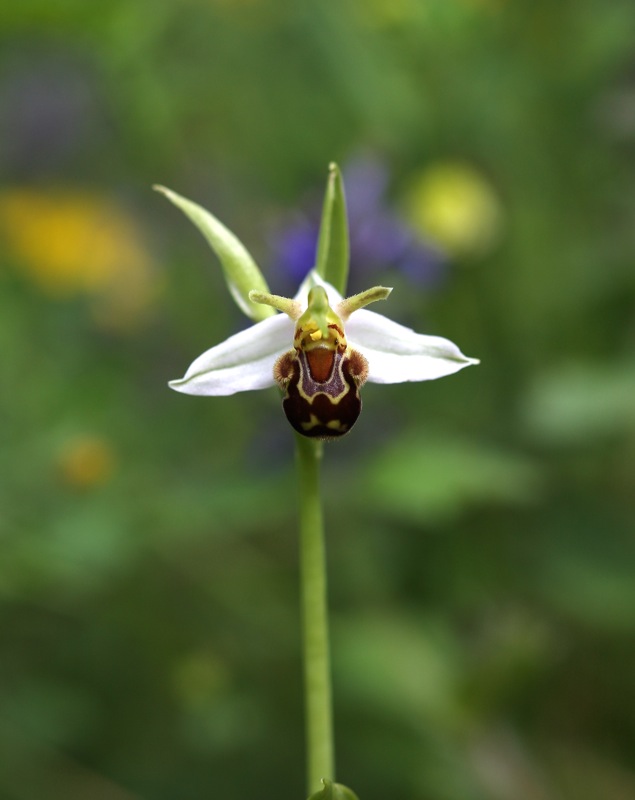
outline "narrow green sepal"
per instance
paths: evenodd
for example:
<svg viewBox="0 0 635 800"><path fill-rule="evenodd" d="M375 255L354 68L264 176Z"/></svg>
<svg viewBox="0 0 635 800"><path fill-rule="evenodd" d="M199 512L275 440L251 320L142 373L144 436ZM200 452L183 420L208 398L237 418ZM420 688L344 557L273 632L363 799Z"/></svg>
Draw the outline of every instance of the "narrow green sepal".
<svg viewBox="0 0 635 800"><path fill-rule="evenodd" d="M209 212L197 204L162 186L157 185L152 188L162 193L175 205L180 208L191 221L196 225L220 260L226 282L233 299L244 313L253 320L260 321L274 314L274 309L269 306L254 303L249 298L249 291L254 290L265 293L269 291L267 284L254 260L239 239Z"/></svg>
<svg viewBox="0 0 635 800"><path fill-rule="evenodd" d="M308 800L359 800L356 794L350 789L340 784L323 779L322 782L324 788L310 796Z"/></svg>
<svg viewBox="0 0 635 800"><path fill-rule="evenodd" d="M335 287L341 294L345 296L348 277L349 261L349 235L347 214L343 180L338 166L332 162L329 168L329 174L323 208L318 243L316 261L316 270L321 277Z"/></svg>

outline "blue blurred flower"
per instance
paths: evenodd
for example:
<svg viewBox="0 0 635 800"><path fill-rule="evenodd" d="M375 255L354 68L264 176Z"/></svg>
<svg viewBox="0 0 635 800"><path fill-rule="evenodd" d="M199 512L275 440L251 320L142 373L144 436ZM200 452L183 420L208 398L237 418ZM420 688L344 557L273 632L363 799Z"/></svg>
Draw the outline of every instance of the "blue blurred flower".
<svg viewBox="0 0 635 800"><path fill-rule="evenodd" d="M434 286L444 278L446 257L440 250L426 240L391 208L386 196L390 176L385 165L374 157L360 156L351 161L343 170L346 187L350 237L350 277L353 288L359 283L366 284L370 273L397 269L414 282ZM286 216L271 237L273 260L272 270L280 283L297 284L314 265L319 228L320 208L316 202L305 213Z"/></svg>

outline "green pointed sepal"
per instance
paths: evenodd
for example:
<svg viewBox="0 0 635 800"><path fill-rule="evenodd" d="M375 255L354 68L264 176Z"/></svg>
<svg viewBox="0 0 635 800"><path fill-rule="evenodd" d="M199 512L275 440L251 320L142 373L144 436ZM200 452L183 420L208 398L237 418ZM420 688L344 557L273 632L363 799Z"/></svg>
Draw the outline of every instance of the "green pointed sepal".
<svg viewBox="0 0 635 800"><path fill-rule="evenodd" d="M359 800L356 794L346 786L323 779L322 781L323 787L321 790L311 795L307 800Z"/></svg>
<svg viewBox="0 0 635 800"><path fill-rule="evenodd" d="M321 277L337 289L342 295L346 295L349 265L349 234L347 213L343 181L339 168L336 164L332 163L329 168L329 173L321 220L316 259L316 270Z"/></svg>
<svg viewBox="0 0 635 800"><path fill-rule="evenodd" d="M219 259L229 291L240 309L253 320L260 321L276 313L272 307L252 302L249 297L249 291L268 293L269 289L263 276L251 255L237 237L209 212L201 206L162 186L152 187L163 194L187 216L199 229Z"/></svg>

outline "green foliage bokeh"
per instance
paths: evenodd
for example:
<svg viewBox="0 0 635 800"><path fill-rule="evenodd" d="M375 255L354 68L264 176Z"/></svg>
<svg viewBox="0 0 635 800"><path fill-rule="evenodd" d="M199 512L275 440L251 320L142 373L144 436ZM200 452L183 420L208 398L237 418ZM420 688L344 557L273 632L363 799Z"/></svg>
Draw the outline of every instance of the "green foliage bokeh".
<svg viewBox="0 0 635 800"><path fill-rule="evenodd" d="M354 289L380 283L396 288L381 312L420 330L449 337L483 364L435 383L364 387L364 412L351 435L327 448L324 481L333 627L337 778L365 800L585 800L635 798L634 722L635 530L635 192L634 6L625 0L549 3L542 0L349 0L339 3L250 0L27 1L0 9L0 798L8 800L180 800L302 797L304 763L293 441L274 390L225 398L186 398L166 388L200 352L247 324L228 297L219 266L196 230L149 187L162 182L207 207L247 244L275 291L288 290L271 245L271 230L319 199L329 165L370 153L389 171L388 205L395 217L441 225L447 257L442 280L432 285L388 264L366 281L363 265L352 265ZM450 202L450 229L440 211Z"/></svg>

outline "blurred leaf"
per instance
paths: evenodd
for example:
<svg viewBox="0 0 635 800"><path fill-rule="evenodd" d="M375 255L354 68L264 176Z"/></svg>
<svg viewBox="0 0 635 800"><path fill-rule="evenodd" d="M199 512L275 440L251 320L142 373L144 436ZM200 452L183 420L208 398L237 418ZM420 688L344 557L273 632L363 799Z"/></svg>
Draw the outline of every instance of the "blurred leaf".
<svg viewBox="0 0 635 800"><path fill-rule="evenodd" d="M537 466L525 456L486 444L465 440L452 435L417 433L396 441L378 454L368 469L369 507L391 513L397 517L416 522L432 519L442 519L456 516L469 506L492 503L525 503L536 499L540 486L540 477Z"/></svg>
<svg viewBox="0 0 635 800"><path fill-rule="evenodd" d="M0 585L18 593L33 592L36 596L52 592L60 599L70 595L90 595L98 592L135 559L141 542L131 535L131 525L121 508L114 504L110 495L98 498L81 498L65 506L55 507L54 517L35 531L29 531L23 528L20 535L4 541L4 554L0 568Z"/></svg>
<svg viewBox="0 0 635 800"><path fill-rule="evenodd" d="M537 376L526 399L525 418L530 431L542 439L562 444L586 443L622 432L635 429L635 369L631 360L609 364L564 364L556 371L552 370Z"/></svg>
<svg viewBox="0 0 635 800"><path fill-rule="evenodd" d="M577 549L552 554L553 558L543 565L540 582L544 593L558 609L586 626L605 631L612 630L635 631L635 586L632 563L615 561L614 559L583 552Z"/></svg>
<svg viewBox="0 0 635 800"><path fill-rule="evenodd" d="M389 715L395 715L411 724L421 724L422 720L433 720L439 724L453 724L459 712L458 697L459 679L462 671L460 654L448 631L433 617L413 618L400 612L395 614L381 613L339 621L334 628L334 654L336 675L349 697L356 698L358 703L368 708L380 709Z"/></svg>
<svg viewBox="0 0 635 800"><path fill-rule="evenodd" d="M20 733L34 739L57 745L64 745L86 736L93 724L96 711L95 698L88 694L83 687L57 682L51 676L43 679L22 676L18 686L13 685L13 692L3 698L3 727L11 729L16 727L20 729Z"/></svg>

